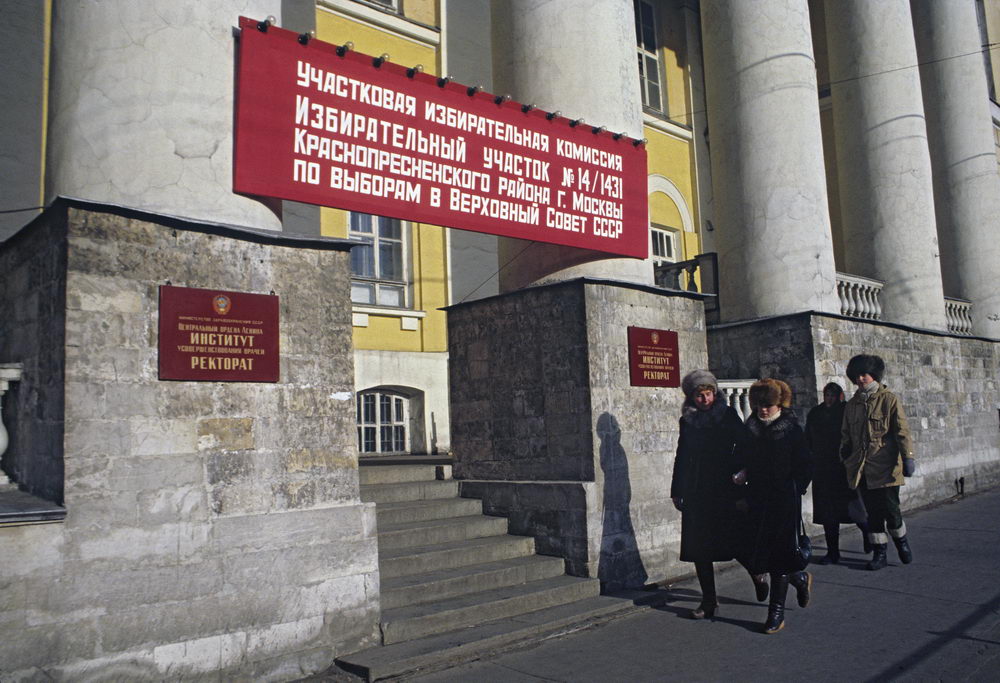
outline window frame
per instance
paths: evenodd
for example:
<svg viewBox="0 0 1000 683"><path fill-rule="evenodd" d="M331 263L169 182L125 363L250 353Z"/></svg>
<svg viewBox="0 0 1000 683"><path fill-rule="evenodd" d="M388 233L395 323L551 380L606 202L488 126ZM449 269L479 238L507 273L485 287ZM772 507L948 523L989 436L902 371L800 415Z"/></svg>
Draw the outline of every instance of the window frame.
<svg viewBox="0 0 1000 683"><path fill-rule="evenodd" d="M650 258L653 262L654 267L663 263L676 263L682 260L680 253L682 247L680 238L681 230L658 224L649 223L650 245ZM663 256L655 254L655 236L659 234L666 236L666 242L669 243L672 254L671 256Z"/></svg>
<svg viewBox="0 0 1000 683"><path fill-rule="evenodd" d="M408 428L410 417L410 398L397 392L373 389L356 393L356 411L357 447L360 455L391 455L408 454L410 450L410 432ZM385 446L387 432L391 442L387 450ZM388 405L388 420L384 419Z"/></svg>
<svg viewBox="0 0 1000 683"><path fill-rule="evenodd" d="M656 5L648 0L633 0L634 14L636 33L636 48L638 60L641 102L644 111L667 118L667 97L660 31L660 22ZM643 33L644 23L642 17L642 11L644 7L648 9L652 24L652 37L655 43L652 52L646 49ZM657 71L655 85L658 92L658 103L650 102L650 95L648 85L651 81L647 76L647 60L651 60L655 65Z"/></svg>
<svg viewBox="0 0 1000 683"><path fill-rule="evenodd" d="M392 309L412 310L413 306L411 293L410 262L410 222L394 218L359 212L348 212L348 237L355 240L370 241L372 253L372 264L373 276L358 275L355 271L355 256L352 249L351 268L351 301L353 306L368 306ZM380 243L399 244L399 256L400 280L378 276L381 269L381 254ZM399 239L379 235L379 223L383 220L393 222L399 227ZM381 303L383 289L398 288L402 301L400 305ZM355 283L365 286L370 286L373 294L371 300L357 300L354 295ZM355 218L367 218L370 229L369 233L355 229Z"/></svg>

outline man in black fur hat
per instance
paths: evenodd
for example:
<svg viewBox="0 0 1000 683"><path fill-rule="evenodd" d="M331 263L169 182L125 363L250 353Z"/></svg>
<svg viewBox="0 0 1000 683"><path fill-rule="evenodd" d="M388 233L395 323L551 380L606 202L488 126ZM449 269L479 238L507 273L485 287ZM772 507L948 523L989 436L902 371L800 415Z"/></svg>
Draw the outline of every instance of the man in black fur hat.
<svg viewBox="0 0 1000 683"><path fill-rule="evenodd" d="M881 383L885 367L883 360L879 356L862 354L853 357L848 363L847 376L859 388L846 405L842 427L841 454L847 473L849 487L860 490L869 515L869 540L873 547L873 557L867 566L871 571L886 567L888 537L892 538L902 563L907 564L912 561L912 553L906 537L906 527L900 511L899 488L915 470L914 454L908 425L900 400Z"/></svg>

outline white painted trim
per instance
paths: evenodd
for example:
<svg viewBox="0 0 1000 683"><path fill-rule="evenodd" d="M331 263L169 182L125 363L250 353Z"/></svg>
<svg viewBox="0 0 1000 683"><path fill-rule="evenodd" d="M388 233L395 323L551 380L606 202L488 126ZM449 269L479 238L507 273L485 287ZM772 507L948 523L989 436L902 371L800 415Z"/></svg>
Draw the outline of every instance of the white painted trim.
<svg viewBox="0 0 1000 683"><path fill-rule="evenodd" d="M365 23L385 29L428 46L437 47L441 42L440 31L411 21L399 16L387 13L366 5L348 0L317 0L317 8L345 18L360 20Z"/></svg>
<svg viewBox="0 0 1000 683"><path fill-rule="evenodd" d="M423 318L428 314L424 311L404 309L372 307L368 306L355 305L352 309L354 313L362 313L372 315L388 317L402 317Z"/></svg>
<svg viewBox="0 0 1000 683"><path fill-rule="evenodd" d="M680 125L660 118L643 111L643 121L644 125L666 134L679 140L690 141L693 139L693 132L689 129Z"/></svg>
<svg viewBox="0 0 1000 683"><path fill-rule="evenodd" d="M662 175L656 174L650 174L648 178L648 188L647 193L651 194L655 192L660 192L667 195L675 204L681 217L683 232L694 232L694 224L692 215L685 199L683 195L674 183Z"/></svg>

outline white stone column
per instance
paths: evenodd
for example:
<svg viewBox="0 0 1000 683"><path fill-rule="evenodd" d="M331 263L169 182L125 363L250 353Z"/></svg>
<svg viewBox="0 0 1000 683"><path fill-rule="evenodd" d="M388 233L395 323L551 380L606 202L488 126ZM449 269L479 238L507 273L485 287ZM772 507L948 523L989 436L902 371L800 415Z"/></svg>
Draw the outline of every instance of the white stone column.
<svg viewBox="0 0 1000 683"><path fill-rule="evenodd" d="M818 97L807 0L704 0L701 4L702 31L715 211L715 241L719 256L721 313L726 321L811 310L836 312L839 308L823 158Z"/></svg>
<svg viewBox="0 0 1000 683"><path fill-rule="evenodd" d="M221 0L203 3L168 0L103 0L92 2L54 2L46 194L47 202L59 194L191 218L262 228L281 229L279 218L259 202L232 193L233 89L236 43L232 32L240 15L263 19L270 14L280 18L281 0Z"/></svg>
<svg viewBox="0 0 1000 683"><path fill-rule="evenodd" d="M558 110L572 119L583 117L587 124L624 132L631 137L642 138L641 101L636 59L633 2L629 0L495 0L492 6L494 91L549 111ZM508 239L499 239L500 290L510 291L527 285L586 276L652 284L652 267L640 259L609 258L600 252Z"/></svg>
<svg viewBox="0 0 1000 683"><path fill-rule="evenodd" d="M912 21L908 0L839 0L825 3L831 85L846 263L847 272L884 281L881 299L884 320L922 328L945 329L946 325L934 210L931 168Z"/></svg>
<svg viewBox="0 0 1000 683"><path fill-rule="evenodd" d="M941 249L941 266L945 294L970 300L974 334L1000 338L1000 287L996 282L1000 269L1000 189L987 84L983 62L974 0L911 0L928 136L934 179L937 232Z"/></svg>

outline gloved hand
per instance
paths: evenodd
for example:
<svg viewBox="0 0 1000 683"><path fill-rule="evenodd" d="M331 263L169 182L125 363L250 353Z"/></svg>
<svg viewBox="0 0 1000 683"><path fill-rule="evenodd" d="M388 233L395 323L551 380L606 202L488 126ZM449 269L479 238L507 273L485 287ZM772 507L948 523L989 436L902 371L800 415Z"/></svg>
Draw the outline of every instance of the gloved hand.
<svg viewBox="0 0 1000 683"><path fill-rule="evenodd" d="M908 457L904 457L903 462L903 473L904 477L911 477L915 473L916 465L915 459Z"/></svg>

